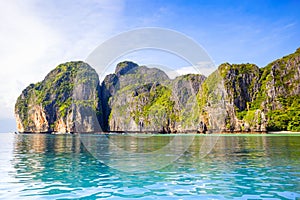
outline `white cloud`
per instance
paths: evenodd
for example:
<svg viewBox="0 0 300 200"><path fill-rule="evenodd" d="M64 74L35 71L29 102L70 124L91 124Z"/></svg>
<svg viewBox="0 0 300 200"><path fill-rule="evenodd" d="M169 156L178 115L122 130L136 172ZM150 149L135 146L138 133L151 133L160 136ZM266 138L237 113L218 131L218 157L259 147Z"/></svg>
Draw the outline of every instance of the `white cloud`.
<svg viewBox="0 0 300 200"><path fill-rule="evenodd" d="M198 74L199 72L200 71L196 70L196 68L192 66L188 66L190 67L183 67L176 70L177 73L181 75L188 74Z"/></svg>
<svg viewBox="0 0 300 200"><path fill-rule="evenodd" d="M47 51L59 43L60 38L55 31L52 30L43 24L33 16L28 7L27 8L21 5L19 1L0 1L0 31L1 35L0 40L0 64L1 68L0 81L0 92L1 96L0 103L0 118L12 117L12 109L16 98L24 86L31 82L40 80L44 74L42 72L46 65L41 62L43 58L47 57Z"/></svg>
<svg viewBox="0 0 300 200"><path fill-rule="evenodd" d="M71 60L84 60L91 51L99 44L109 37L117 26L118 19L122 13L122 1L116 1L112 2L107 0L101 1L53 1L31 0L24 1L20 0L14 1L0 1L0 64L1 68L0 81L0 119L13 118L13 110L16 99L24 88L31 83L41 81L50 70L54 68L57 64Z"/></svg>
<svg viewBox="0 0 300 200"><path fill-rule="evenodd" d="M199 73L205 75L207 77L217 69L217 67L211 59L210 61L206 61L198 62L196 66L195 67Z"/></svg>
<svg viewBox="0 0 300 200"><path fill-rule="evenodd" d="M211 62L207 61L202 61L204 62L200 62L195 66L190 66L182 67L176 70L177 73L181 75L188 74L201 74L206 76L207 77L218 68L213 64L212 60Z"/></svg>

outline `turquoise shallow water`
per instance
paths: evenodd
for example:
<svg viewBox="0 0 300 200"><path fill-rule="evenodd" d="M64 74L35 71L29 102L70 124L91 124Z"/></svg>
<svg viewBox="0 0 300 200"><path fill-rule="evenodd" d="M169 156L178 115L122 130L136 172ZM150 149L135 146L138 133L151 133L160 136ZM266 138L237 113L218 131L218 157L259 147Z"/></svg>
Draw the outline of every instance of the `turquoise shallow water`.
<svg viewBox="0 0 300 200"><path fill-rule="evenodd" d="M213 136L213 140L205 136L186 135L176 139L174 135L159 135L148 137L129 135L113 135L109 136L101 135L18 135L5 133L0 136L0 199L72 199L76 198L89 199L134 199L138 198L145 199L300 199L300 135L229 135ZM211 149L203 144L208 139L214 145ZM203 149L209 150L209 154L203 157ZM124 152L119 155L116 150ZM192 142L187 146L183 143Z"/></svg>

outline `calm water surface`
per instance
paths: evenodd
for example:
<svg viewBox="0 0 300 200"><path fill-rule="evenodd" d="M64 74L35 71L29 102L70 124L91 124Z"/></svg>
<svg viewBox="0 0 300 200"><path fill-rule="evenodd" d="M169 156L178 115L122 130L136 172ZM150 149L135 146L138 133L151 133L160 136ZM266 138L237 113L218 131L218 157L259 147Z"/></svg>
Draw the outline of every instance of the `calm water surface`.
<svg viewBox="0 0 300 200"><path fill-rule="evenodd" d="M76 198L89 199L105 198L112 199L133 199L137 198L146 199L300 199L300 135L238 135L220 136L211 152L205 158L201 154L201 145L206 136L198 136L185 135L184 138L194 137L193 142L178 159L160 168L161 160L150 162L158 168L152 171L125 172L106 166L107 162L121 166L128 157L113 157L113 150L109 144L98 145L96 157L81 141L88 141L100 143L108 138L119 148L129 153L151 153L160 150L175 138L171 135L158 135L138 140L135 136L117 135L110 136L100 135L44 135L40 134L32 135L18 135L6 133L1 135L0 142L0 199L72 199ZM146 155L143 159L131 157L132 169L137 166L147 167L149 163ZM171 158L177 153L176 148L168 152ZM99 160L98 154L106 159L106 164ZM178 141L178 150L183 144Z"/></svg>

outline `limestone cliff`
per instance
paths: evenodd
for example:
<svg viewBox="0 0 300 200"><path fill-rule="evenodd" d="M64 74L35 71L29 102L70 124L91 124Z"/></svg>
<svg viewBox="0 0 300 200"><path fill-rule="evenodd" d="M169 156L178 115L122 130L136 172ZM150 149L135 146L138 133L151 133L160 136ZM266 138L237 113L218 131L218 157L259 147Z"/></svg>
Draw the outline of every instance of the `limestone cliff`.
<svg viewBox="0 0 300 200"><path fill-rule="evenodd" d="M300 48L298 48L295 53L285 56L272 62L265 67L261 69L262 73L259 81L261 86L255 95L253 100L250 105L250 110L260 109L266 113L267 127L268 130L281 130L300 131Z"/></svg>
<svg viewBox="0 0 300 200"><path fill-rule="evenodd" d="M68 62L58 66L47 75L43 81L35 84L31 84L24 90L17 100L15 107L15 113L17 124L17 128L19 132L59 132L63 133L70 132L87 132L100 131L98 121L102 121L101 115L102 109L100 99L100 92L98 75L96 73L88 64L81 62ZM95 117L94 113L98 113L99 115Z"/></svg>
<svg viewBox="0 0 300 200"><path fill-rule="evenodd" d="M201 84L206 78L200 75L186 75L178 77L173 81L161 70L154 68L149 68L145 66L140 66L131 62L125 61L117 65L115 73L107 76L102 84L102 98L106 103L103 108L107 121L105 125L106 130L113 131L146 131L169 132L176 132L179 130L196 130L199 122L199 115L195 111L193 116L190 115L193 108L197 105L196 96Z"/></svg>
<svg viewBox="0 0 300 200"><path fill-rule="evenodd" d="M261 87L260 79L261 73L260 69L254 64L233 64L225 63L220 65L218 69L219 72L224 81L224 85L227 95L226 107L227 115L225 120L225 124L223 128L224 131L230 132L234 131L238 132L245 131L266 131L266 122L265 115L263 111L258 109L253 112L250 119L244 116L249 110L250 103L254 100L255 95ZM260 119L260 122L257 120Z"/></svg>
<svg viewBox="0 0 300 200"><path fill-rule="evenodd" d="M199 123L202 121L200 113L201 111L198 102L197 95L201 89L202 83L206 80L205 76L197 74L188 74L177 77L171 81L172 98L174 99L176 107L179 112L178 120L176 122L176 127L175 127L177 131L182 132L186 130L192 130L194 131L199 129Z"/></svg>
<svg viewBox="0 0 300 200"><path fill-rule="evenodd" d="M224 63L218 69L223 79L227 94L227 118L226 116L224 131L262 131L283 130L300 131L300 48L294 53L283 57L272 62L262 69L252 64L240 64L240 65Z"/></svg>
<svg viewBox="0 0 300 200"><path fill-rule="evenodd" d="M110 131L138 131L177 132L214 130L227 132L254 131L262 132L272 130L285 130L300 131L300 48L296 52L274 61L262 69L253 64L234 64L224 63L207 78L198 74L189 74L170 79L163 70L151 68L127 61L121 62L116 66L115 73L107 75L101 85L95 71L88 64L81 62L70 62L59 65L47 75L43 81L38 83L29 85L18 98L15 107L15 113L18 132L87 132Z"/></svg>
<svg viewBox="0 0 300 200"><path fill-rule="evenodd" d="M138 114L141 110L150 100L150 92L151 88L168 80L167 75L161 70L154 68L148 68L144 66L139 66L132 62L125 61L118 64L114 74L107 75L102 84L102 96L105 103L103 110L104 110L104 114L107 120L103 127L110 131L139 131L141 127L141 123L143 123L143 130L156 130L158 126L154 125L152 126L148 123L149 119L142 119Z"/></svg>

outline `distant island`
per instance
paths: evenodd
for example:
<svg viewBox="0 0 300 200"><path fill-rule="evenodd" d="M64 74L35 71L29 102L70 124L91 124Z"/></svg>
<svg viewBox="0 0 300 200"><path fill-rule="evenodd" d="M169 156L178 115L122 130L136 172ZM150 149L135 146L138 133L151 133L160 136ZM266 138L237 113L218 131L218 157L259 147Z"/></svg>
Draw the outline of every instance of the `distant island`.
<svg viewBox="0 0 300 200"><path fill-rule="evenodd" d="M18 132L25 133L49 133L56 132L60 133L119 132L129 131L136 132L150 132L175 133L196 131L202 133L209 132L212 126L209 116L213 113L209 112L208 89L212 83L219 81L223 84L226 94L226 115L220 126L220 132L256 132L279 131L300 131L300 47L294 53L283 57L272 62L261 69L254 64L233 64L225 63L220 65L217 70L207 77L199 74L191 74L179 76L174 79L170 79L165 72L159 69L142 66L132 62L126 61L120 63L116 66L115 73L107 75L100 84L98 75L92 67L82 61L70 62L59 65L47 75L43 81L28 86L18 98L15 107L15 114ZM216 79L217 75L222 79Z"/></svg>

